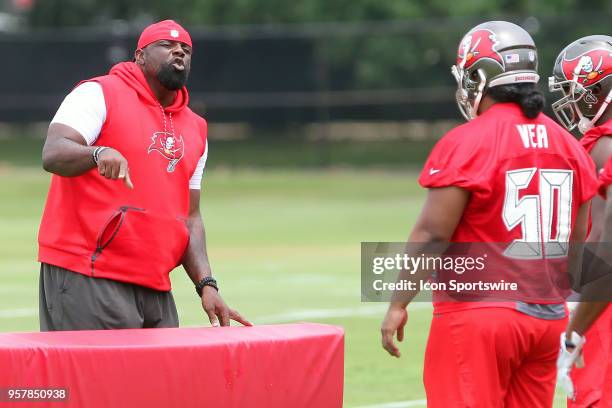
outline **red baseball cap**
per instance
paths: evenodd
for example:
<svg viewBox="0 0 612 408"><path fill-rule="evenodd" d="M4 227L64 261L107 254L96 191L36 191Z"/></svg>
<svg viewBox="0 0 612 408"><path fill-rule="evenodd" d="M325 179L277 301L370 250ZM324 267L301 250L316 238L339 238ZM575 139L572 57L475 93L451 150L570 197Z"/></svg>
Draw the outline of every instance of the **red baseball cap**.
<svg viewBox="0 0 612 408"><path fill-rule="evenodd" d="M143 30L138 41L137 48L141 49L156 41L163 40L178 41L188 45L188 46L192 47L192 42L189 33L179 24L172 20L164 20L150 25Z"/></svg>

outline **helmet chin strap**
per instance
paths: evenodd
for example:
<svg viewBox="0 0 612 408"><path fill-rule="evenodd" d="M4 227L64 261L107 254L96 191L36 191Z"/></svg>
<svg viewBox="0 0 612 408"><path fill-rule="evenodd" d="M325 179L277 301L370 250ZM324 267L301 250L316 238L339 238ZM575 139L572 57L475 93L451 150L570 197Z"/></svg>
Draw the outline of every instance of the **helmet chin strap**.
<svg viewBox="0 0 612 408"><path fill-rule="evenodd" d="M478 115L478 111L486 84L486 77L483 70L479 69L475 72L477 72L480 81L478 85L477 92L473 104L469 105L468 101L468 107L467 112L470 119L469 120L475 119Z"/></svg>
<svg viewBox="0 0 612 408"><path fill-rule="evenodd" d="M455 65L451 66L451 72L457 83L457 90L455 94L455 98L460 112L466 121L470 121L472 119L468 113L469 106L468 99L468 94L462 85L465 73L462 67L463 63L460 65Z"/></svg>
<svg viewBox="0 0 612 408"><path fill-rule="evenodd" d="M582 134L586 133L587 131L593 127L593 122L587 118L583 116L582 116L578 123L577 127Z"/></svg>
<svg viewBox="0 0 612 408"><path fill-rule="evenodd" d="M580 118L578 125L579 130L582 134L586 133L589 129L593 128L597 122L601 117L608 107L612 99L612 88L606 98L595 115L592 119L587 118L581 113L579 109L576 109Z"/></svg>

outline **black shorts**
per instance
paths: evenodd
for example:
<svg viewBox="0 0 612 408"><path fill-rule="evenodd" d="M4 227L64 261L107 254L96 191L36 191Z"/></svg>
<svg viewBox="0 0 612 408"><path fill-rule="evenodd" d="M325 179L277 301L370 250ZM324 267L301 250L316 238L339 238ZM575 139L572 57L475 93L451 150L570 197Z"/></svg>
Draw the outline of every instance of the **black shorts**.
<svg viewBox="0 0 612 408"><path fill-rule="evenodd" d="M175 303L171 292L158 291L141 286L107 279L91 277L42 262L40 276L39 305L40 331L146 328L178 327L179 322Z"/></svg>

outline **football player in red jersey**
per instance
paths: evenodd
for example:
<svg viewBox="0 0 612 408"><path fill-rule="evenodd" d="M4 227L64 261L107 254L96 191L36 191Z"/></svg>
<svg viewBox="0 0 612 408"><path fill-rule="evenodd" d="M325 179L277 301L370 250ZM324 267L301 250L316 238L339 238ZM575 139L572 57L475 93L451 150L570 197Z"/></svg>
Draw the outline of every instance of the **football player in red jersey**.
<svg viewBox="0 0 612 408"><path fill-rule="evenodd" d="M612 156L612 37L603 35L594 35L581 38L566 46L557 57L549 85L550 91L562 93L562 97L551 105L559 121L569 130L577 128L584 135L580 142L590 154L595 162L598 172ZM567 406L572 408L593 407L612 407L612 308L601 302L579 305L574 313L575 317L570 324L562 341L562 351L559 361L559 380L566 387L569 398ZM604 231L604 198L593 198L591 213L591 229L587 242L611 242L609 235L612 231ZM567 377L575 359L582 351L586 365L571 372L571 382ZM571 353L565 348L566 340L570 349ZM590 340L584 343L584 334ZM608 234L608 239L602 234ZM598 316L598 320L592 325Z"/></svg>
<svg viewBox="0 0 612 408"><path fill-rule="evenodd" d="M493 21L474 26L462 39L452 71L458 84L457 100L460 111L468 121L447 133L434 147L420 175L419 183L428 190L426 201L408 240L412 243L459 242L510 243L504 252L511 263L531 249L529 260L516 260L528 274L523 278L538 284L548 257L566 261L569 241L584 241L586 234L589 203L597 188L593 162L575 139L563 128L542 113L544 97L537 87L537 51L531 36L520 27L509 22ZM425 356L424 381L429 407L507 407L550 407L553 402L559 337L567 322L564 298L559 296L544 302L516 301L434 302L434 313ZM383 347L392 355L399 357L400 353L393 339L403 340L409 300L393 297L381 327Z"/></svg>

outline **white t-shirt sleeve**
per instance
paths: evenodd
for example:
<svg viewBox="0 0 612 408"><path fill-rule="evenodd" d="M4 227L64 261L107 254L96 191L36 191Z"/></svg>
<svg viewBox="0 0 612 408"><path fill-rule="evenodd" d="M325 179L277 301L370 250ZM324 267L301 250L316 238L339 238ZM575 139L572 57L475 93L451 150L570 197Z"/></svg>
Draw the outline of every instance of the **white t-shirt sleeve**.
<svg viewBox="0 0 612 408"><path fill-rule="evenodd" d="M100 83L90 81L79 85L71 92L66 96L51 122L63 124L72 128L82 135L88 145L92 145L97 139L99 135L106 118L106 108L104 96Z"/></svg>
<svg viewBox="0 0 612 408"><path fill-rule="evenodd" d="M195 170L189 182L189 189L201 189L201 182L208 154L208 141L207 139L204 153L199 160Z"/></svg>
<svg viewBox="0 0 612 408"><path fill-rule="evenodd" d="M104 96L100 83L90 81L80 85L67 95L50 123L60 123L68 126L74 129L82 135L88 145L92 145L97 139L99 135L106 118L106 108ZM195 170L189 182L189 189L201 189L201 182L208 154L208 141L206 141L205 151L199 160Z"/></svg>

